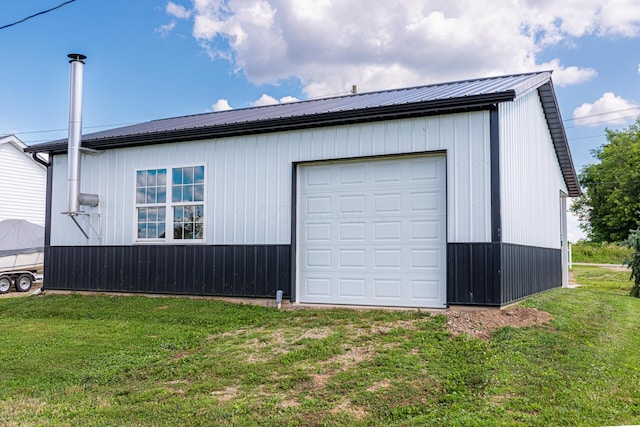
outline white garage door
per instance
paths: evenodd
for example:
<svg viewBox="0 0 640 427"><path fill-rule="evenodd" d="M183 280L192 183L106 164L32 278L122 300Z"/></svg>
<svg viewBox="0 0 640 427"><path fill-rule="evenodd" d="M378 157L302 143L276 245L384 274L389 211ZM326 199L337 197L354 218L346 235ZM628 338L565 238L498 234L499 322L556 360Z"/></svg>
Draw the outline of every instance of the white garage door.
<svg viewBox="0 0 640 427"><path fill-rule="evenodd" d="M297 289L299 302L320 303L441 308L446 306L446 203L445 156L440 155L386 159L323 163L304 165L299 168L297 220Z"/></svg>

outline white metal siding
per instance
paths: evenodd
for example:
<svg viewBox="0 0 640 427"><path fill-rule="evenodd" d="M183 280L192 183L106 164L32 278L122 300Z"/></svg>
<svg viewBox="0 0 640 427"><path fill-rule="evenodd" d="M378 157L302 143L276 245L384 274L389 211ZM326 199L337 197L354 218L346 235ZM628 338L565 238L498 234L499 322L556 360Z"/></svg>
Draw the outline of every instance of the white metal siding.
<svg viewBox="0 0 640 427"><path fill-rule="evenodd" d="M446 307L446 203L445 156L416 156L343 162L315 163L301 166L299 172L297 210L298 217L297 238L299 302L315 303L404 306L438 308Z"/></svg>
<svg viewBox="0 0 640 427"><path fill-rule="evenodd" d="M44 225L46 197L46 169L41 165L37 163L11 143L0 144L0 220L13 219L23 219L39 225Z"/></svg>
<svg viewBox="0 0 640 427"><path fill-rule="evenodd" d="M560 248L560 191L567 192L537 91L533 91L512 102L499 104L500 146L502 241L509 243L549 248Z"/></svg>
<svg viewBox="0 0 640 427"><path fill-rule="evenodd" d="M100 222L94 215L93 226L100 231L101 241L94 236L87 242L70 219L59 213L65 210L66 186L66 156L55 156L51 245L84 245L88 244L127 245L134 241L134 171L140 169L205 164L207 176L205 239L207 244L290 244L291 238L292 162L447 150L447 233L449 242L482 242L490 240L490 180L489 115L486 111L448 115L276 133L112 150L96 155L82 155L80 192L100 194L100 207L88 211L100 212Z"/></svg>

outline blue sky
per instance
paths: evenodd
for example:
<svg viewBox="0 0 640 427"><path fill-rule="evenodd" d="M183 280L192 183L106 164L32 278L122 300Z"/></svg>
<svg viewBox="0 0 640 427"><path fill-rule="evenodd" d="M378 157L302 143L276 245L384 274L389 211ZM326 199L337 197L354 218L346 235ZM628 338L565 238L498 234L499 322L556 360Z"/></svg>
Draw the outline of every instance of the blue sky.
<svg viewBox="0 0 640 427"><path fill-rule="evenodd" d="M591 150L606 142L604 129L625 129L640 113L640 0L398 0L394 2L370 0L75 0L67 5L14 26L0 30L0 55L4 60L0 72L0 135L14 133L27 145L65 137L68 118L68 53L77 52L86 54L83 124L85 133L154 119L345 93L356 83L360 92L538 70L551 70L576 169L592 162ZM63 0L3 0L0 6L0 27L61 4ZM581 237L572 222L571 240Z"/></svg>

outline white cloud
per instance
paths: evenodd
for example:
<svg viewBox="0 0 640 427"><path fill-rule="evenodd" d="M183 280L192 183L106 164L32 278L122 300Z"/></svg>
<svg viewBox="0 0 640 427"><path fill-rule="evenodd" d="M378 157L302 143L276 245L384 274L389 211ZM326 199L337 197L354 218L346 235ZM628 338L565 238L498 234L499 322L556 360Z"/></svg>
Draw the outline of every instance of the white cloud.
<svg viewBox="0 0 640 427"><path fill-rule="evenodd" d="M297 98L292 96L287 96L280 98L280 103L288 103L301 101Z"/></svg>
<svg viewBox="0 0 640 427"><path fill-rule="evenodd" d="M575 66L563 67L557 59L543 64L536 68L543 70L554 70L553 75L554 84L560 87L583 83L592 79L597 76L597 72L591 68L579 68Z"/></svg>
<svg viewBox="0 0 640 427"><path fill-rule="evenodd" d="M606 92L598 100L593 103L584 103L578 107L573 112L573 116L576 126L589 125L595 126L604 124L617 125L623 125L631 121L640 114L640 106L617 95L611 92Z"/></svg>
<svg viewBox="0 0 640 427"><path fill-rule="evenodd" d="M222 111L232 110L233 108L226 99L220 99L216 102L212 106L213 111L217 112Z"/></svg>
<svg viewBox="0 0 640 427"><path fill-rule="evenodd" d="M251 103L251 105L255 107L258 106L262 106L278 104L278 100L271 96L266 94L262 94L260 98L257 100Z"/></svg>
<svg viewBox="0 0 640 427"><path fill-rule="evenodd" d="M179 14L192 16L194 37L212 58L223 58L255 84L274 83L294 76L302 82L306 95L311 97L347 92L354 83L363 91L474 77L523 72L545 68L555 69L554 79L559 86L580 83L595 77L596 70L561 63L556 59L541 65L536 56L547 46L560 43L570 43L573 38L587 35L636 37L640 35L640 2L635 0L494 0L489 12L485 3L475 0L398 0L394 2L353 0L193 0L193 10L187 10L171 2Z"/></svg>
<svg viewBox="0 0 640 427"><path fill-rule="evenodd" d="M191 17L191 11L187 9L183 6L169 1L165 7L166 13L174 17L182 19L187 19Z"/></svg>
<svg viewBox="0 0 640 427"><path fill-rule="evenodd" d="M250 104L255 107L258 106L274 105L276 104L283 103L296 102L300 100L295 97L291 96L287 96L283 97L279 100L267 94L262 94L259 99Z"/></svg>
<svg viewBox="0 0 640 427"><path fill-rule="evenodd" d="M176 25L174 21L172 21L169 23L161 26L155 29L155 31L159 33L163 36L167 36L175 26Z"/></svg>

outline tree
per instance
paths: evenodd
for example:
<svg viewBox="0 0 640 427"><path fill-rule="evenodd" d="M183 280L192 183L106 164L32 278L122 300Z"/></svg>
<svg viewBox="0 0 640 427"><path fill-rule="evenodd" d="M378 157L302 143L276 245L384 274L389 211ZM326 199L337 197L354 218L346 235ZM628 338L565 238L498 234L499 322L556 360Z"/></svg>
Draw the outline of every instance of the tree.
<svg viewBox="0 0 640 427"><path fill-rule="evenodd" d="M590 240L597 242L622 242L629 236L630 231L638 228L640 224L640 117L629 128L621 131L606 130L608 143L592 151L593 158L599 159L599 163L587 165L578 176L584 190L583 195L575 201L571 209L578 217L581 222L581 226Z"/></svg>
<svg viewBox="0 0 640 427"><path fill-rule="evenodd" d="M640 229L632 230L626 243L631 247L633 251L629 259L626 259L624 263L631 268L630 280L634 280L634 284L630 292L630 295L636 297L640 297Z"/></svg>

